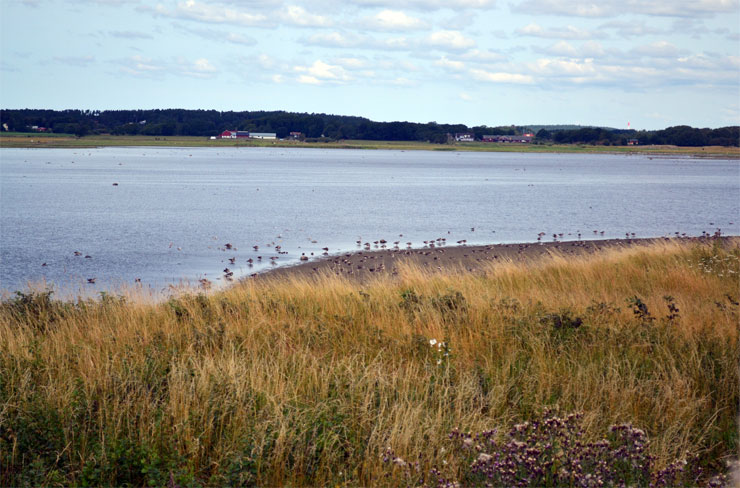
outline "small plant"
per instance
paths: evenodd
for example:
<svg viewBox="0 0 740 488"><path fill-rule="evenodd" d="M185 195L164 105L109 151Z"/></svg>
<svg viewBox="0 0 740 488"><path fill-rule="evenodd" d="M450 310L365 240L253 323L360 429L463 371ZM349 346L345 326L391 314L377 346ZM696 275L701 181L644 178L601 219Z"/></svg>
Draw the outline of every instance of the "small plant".
<svg viewBox="0 0 740 488"><path fill-rule="evenodd" d="M656 319L649 313L647 305L636 295L626 300L627 302L632 308L634 315L638 318L644 323L650 323Z"/></svg>
<svg viewBox="0 0 740 488"><path fill-rule="evenodd" d="M445 364L449 362L451 350L450 352L449 341L438 341L433 338L429 340L429 344L431 348L434 353L436 365L441 365Z"/></svg>
<svg viewBox="0 0 740 488"><path fill-rule="evenodd" d="M674 302L675 298L669 295L662 297L666 302L669 314L665 318L668 323L673 323L680 318L679 309Z"/></svg>
<svg viewBox="0 0 740 488"><path fill-rule="evenodd" d="M408 486L447 488L455 487L532 486L550 487L569 486L589 487L612 486L672 486L684 482L695 484L695 479L685 480L685 461L679 460L662 470L654 470L653 465L654 458L647 453L648 441L645 432L628 424L615 425L610 428L605 438L592 442L582 441L581 414L571 414L563 418L546 411L540 418L515 425L501 438L495 429L473 434L454 429L449 435L452 447L442 467L434 466L426 473L419 467L420 462L410 463L397 456L390 447L383 455L383 461L406 480Z"/></svg>
<svg viewBox="0 0 740 488"><path fill-rule="evenodd" d="M540 318L540 323L550 325L555 329L575 329L580 327L583 323L583 319L580 317L573 317L571 311L567 310L564 310L558 313L547 314Z"/></svg>

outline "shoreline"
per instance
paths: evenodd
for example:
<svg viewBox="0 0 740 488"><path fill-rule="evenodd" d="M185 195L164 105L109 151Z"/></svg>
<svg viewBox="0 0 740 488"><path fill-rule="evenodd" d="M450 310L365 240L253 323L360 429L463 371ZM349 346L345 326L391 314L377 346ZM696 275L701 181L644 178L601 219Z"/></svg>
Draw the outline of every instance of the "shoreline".
<svg viewBox="0 0 740 488"><path fill-rule="evenodd" d="M722 236L718 237L666 237L561 241L529 243L441 246L407 249L361 250L326 256L293 265L288 265L243 277L233 283L232 287L245 283L295 278L311 279L323 276L341 276L352 281L363 283L382 276L398 276L400 263L413 265L432 272L452 271L474 273L483 273L490 264L510 262L520 263L533 262L558 252L565 257L578 257L595 254L608 249L648 245L659 242L687 242L710 243L718 239L724 242L740 242L740 236Z"/></svg>
<svg viewBox="0 0 740 488"><path fill-rule="evenodd" d="M740 159L740 148L736 147L706 146L702 147L656 146L652 145L636 146L603 146L579 144L522 144L473 142L475 143L435 144L418 141L390 141L346 140L323 143L308 143L292 141L233 141L213 140L190 136L153 137L141 136L87 136L82 138L59 136L39 136L35 135L19 136L4 136L0 133L0 149L35 149L39 148L60 149L87 149L113 147L125 147L134 148L147 147L170 148L249 148L268 147L284 149L304 148L309 149L344 149L410 151L473 152L511 153L640 155L663 157L685 157L715 159Z"/></svg>
<svg viewBox="0 0 740 488"><path fill-rule="evenodd" d="M118 286L102 291L106 294L132 294L160 301L179 293L221 293L235 287L252 284L272 283L294 279L315 281L328 277L341 277L357 284L365 284L377 279L400 279L400 269L402 265L410 265L432 275L436 273L485 274L491 265L511 263L532 264L556 254L568 259L594 255L610 249L623 249L667 242L710 244L718 240L740 247L740 235L723 235L721 236L620 238L470 245L462 244L426 246L422 248L361 249L311 257L308 261L288 263L237 277L232 280L198 278L182 279L179 284L172 284L161 289L154 287L121 282ZM56 287L53 283L44 281L42 287L30 286L19 290L0 289L0 301L5 301L18 292L26 293L45 290L51 290L65 301L86 296L78 289L65 291ZM87 298L95 298L101 291L96 289Z"/></svg>

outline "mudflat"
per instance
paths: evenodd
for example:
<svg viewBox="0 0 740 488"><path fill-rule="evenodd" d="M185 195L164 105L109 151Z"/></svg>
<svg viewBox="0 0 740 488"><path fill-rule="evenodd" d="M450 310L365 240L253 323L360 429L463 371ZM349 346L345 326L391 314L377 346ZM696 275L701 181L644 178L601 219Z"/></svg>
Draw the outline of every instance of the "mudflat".
<svg viewBox="0 0 740 488"><path fill-rule="evenodd" d="M716 237L693 237L671 238L657 238L586 240L509 244L438 246L415 249L404 249L400 248L373 250L364 250L314 258L294 266L281 267L264 273L253 275L245 279L268 280L293 276L303 278L329 275L341 276L354 281L364 282L385 275L398 275L400 264L404 263L432 272L445 272L452 271L482 273L490 264L498 262L528 262L554 254L565 256L582 256L613 248L644 245L662 241L679 240L683 242L712 242ZM740 237L722 237L726 241L740 242Z"/></svg>

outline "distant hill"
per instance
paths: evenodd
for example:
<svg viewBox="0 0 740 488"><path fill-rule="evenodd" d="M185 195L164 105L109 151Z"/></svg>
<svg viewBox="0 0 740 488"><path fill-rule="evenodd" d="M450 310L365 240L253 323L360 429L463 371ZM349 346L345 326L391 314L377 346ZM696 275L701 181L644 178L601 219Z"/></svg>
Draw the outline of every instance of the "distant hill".
<svg viewBox="0 0 740 488"><path fill-rule="evenodd" d="M319 113L296 113L281 111L229 111L170 109L93 111L87 110L0 109L0 127L5 131L25 132L70 133L81 137L90 134L169 136L215 136L226 130L275 133L278 138L285 138L298 131L306 139L338 140L351 139L385 141L425 141L443 144L448 143L451 135L458 133L472 133L476 140L481 140L484 135L518 135L533 131L537 136L534 142L579 143L584 144L623 145L636 140L641 144L669 144L681 146L702 146L707 145L740 146L740 130L737 126L714 129L698 129L687 126L678 126L656 131L638 131L612 128L574 125L482 126L469 127L463 124L416 123L407 121L377 122L363 117L334 115Z"/></svg>

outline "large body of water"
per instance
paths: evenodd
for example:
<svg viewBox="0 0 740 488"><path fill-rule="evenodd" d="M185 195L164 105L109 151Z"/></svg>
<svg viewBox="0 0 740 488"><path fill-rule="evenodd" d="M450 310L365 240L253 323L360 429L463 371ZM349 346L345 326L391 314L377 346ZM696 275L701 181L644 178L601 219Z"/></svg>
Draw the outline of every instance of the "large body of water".
<svg viewBox="0 0 740 488"><path fill-rule="evenodd" d="M463 239L469 243L535 242L542 231L547 241L560 232L565 240L624 237L628 233L641 237L709 233L738 234L740 215L740 165L739 161L616 155L483 153L253 148L105 148L97 149L0 149L0 281L0 288L9 291L24 289L30 283L52 282L60 291L94 293L141 280L142 286L159 290L186 280L195 283L200 277L223 283L223 269L228 266L238 277L271 267L271 256L278 265L296 263L303 252L310 256L359 249L356 243L384 240L423 247L423 242L445 237L448 246Z"/></svg>

